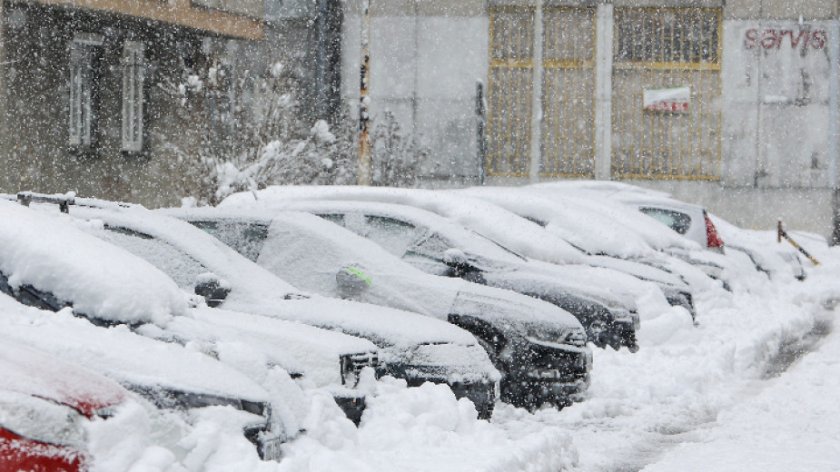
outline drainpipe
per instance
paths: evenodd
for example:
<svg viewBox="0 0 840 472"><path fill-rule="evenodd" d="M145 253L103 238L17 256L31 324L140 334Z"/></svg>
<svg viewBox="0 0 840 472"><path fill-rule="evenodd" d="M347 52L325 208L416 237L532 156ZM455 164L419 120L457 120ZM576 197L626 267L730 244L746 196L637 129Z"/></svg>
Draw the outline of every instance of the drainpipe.
<svg viewBox="0 0 840 472"><path fill-rule="evenodd" d="M829 120L828 143L828 159L829 185L832 195L832 230L831 245L840 244L840 189L838 179L838 139L840 139L840 112L838 108L840 104L840 86L838 74L840 74L840 52L837 47L840 43L840 26L836 20L829 25L828 34L831 42L828 48L830 69L829 84Z"/></svg>

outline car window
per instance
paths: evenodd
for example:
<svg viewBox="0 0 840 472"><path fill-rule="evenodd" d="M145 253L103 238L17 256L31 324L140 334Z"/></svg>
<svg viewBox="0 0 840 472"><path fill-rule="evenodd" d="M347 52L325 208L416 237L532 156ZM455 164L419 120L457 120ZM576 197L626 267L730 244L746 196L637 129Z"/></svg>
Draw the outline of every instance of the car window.
<svg viewBox="0 0 840 472"><path fill-rule="evenodd" d="M344 219L344 215L340 214L318 214L319 217L336 224L343 226L345 225Z"/></svg>
<svg viewBox="0 0 840 472"><path fill-rule="evenodd" d="M445 251L455 247L452 243L438 233L433 233L409 249L410 254L422 256L435 260L442 261Z"/></svg>
<svg viewBox="0 0 840 472"><path fill-rule="evenodd" d="M391 253L400 256L404 255L416 240L418 236L418 229L413 225L407 222L387 217L369 215L365 216L364 227L364 236L378 244Z"/></svg>
<svg viewBox="0 0 840 472"><path fill-rule="evenodd" d="M672 229L678 233L685 235L689 230L691 223L691 219L689 215L681 212L671 210L656 208L643 207L639 210L645 214L654 218Z"/></svg>
<svg viewBox="0 0 840 472"><path fill-rule="evenodd" d="M198 275L209 272L207 268L192 257L166 242L126 228L110 226L106 226L106 230L101 232L100 237L105 240L128 251L150 263L169 276L183 289L192 290Z"/></svg>
<svg viewBox="0 0 840 472"><path fill-rule="evenodd" d="M268 235L268 225L256 222L240 221L190 221L190 223L215 237L250 260L256 262L259 257Z"/></svg>

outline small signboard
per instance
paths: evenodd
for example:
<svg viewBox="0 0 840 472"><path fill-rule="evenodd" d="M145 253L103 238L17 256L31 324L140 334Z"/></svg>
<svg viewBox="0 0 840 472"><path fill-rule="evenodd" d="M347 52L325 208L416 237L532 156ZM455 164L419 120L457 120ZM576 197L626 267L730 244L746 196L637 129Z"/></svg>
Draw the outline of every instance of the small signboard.
<svg viewBox="0 0 840 472"><path fill-rule="evenodd" d="M670 113L688 113L690 101L690 87L680 87L676 88L644 90L643 95L643 106L644 110L649 112Z"/></svg>

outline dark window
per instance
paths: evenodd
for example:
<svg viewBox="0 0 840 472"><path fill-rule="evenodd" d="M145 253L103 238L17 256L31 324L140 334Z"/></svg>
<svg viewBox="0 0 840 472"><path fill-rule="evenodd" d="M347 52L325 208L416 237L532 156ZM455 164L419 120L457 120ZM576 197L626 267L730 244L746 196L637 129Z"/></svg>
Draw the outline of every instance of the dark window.
<svg viewBox="0 0 840 472"><path fill-rule="evenodd" d="M183 289L192 290L199 275L209 272L207 268L191 256L166 242L138 232L125 228L109 226L101 233L102 239L122 248L147 261L170 277Z"/></svg>
<svg viewBox="0 0 840 472"><path fill-rule="evenodd" d="M333 223L343 226L345 226L344 215L340 214L318 214L317 216Z"/></svg>
<svg viewBox="0 0 840 472"><path fill-rule="evenodd" d="M615 21L616 41L615 62L668 63L720 63L719 51L720 9L687 8L662 8L658 9L638 8L616 8Z"/></svg>
<svg viewBox="0 0 840 472"><path fill-rule="evenodd" d="M254 222L236 221L191 221L190 223L215 237L247 258L254 262L257 261L267 238L269 230L268 225Z"/></svg>
<svg viewBox="0 0 840 472"><path fill-rule="evenodd" d="M645 214L654 218L672 229L678 233L683 235L687 233L691 225L691 219L689 215L679 212L670 210L655 208L640 208L640 211Z"/></svg>
<svg viewBox="0 0 840 472"><path fill-rule="evenodd" d="M79 34L70 43L70 56L69 61L70 77L69 118L69 145L77 149L88 149L95 146L98 98L97 88L98 76L98 65L101 52L102 40L101 36L88 34Z"/></svg>
<svg viewBox="0 0 840 472"><path fill-rule="evenodd" d="M123 82L122 99L122 151L133 153L142 152L144 127L143 121L144 113L144 84L145 72L144 47L142 42L132 41L126 41L124 45L122 61Z"/></svg>
<svg viewBox="0 0 840 472"><path fill-rule="evenodd" d="M403 221L392 218L379 216L365 216L365 236L378 244L393 254L400 255L404 254L418 238L418 232L415 226Z"/></svg>

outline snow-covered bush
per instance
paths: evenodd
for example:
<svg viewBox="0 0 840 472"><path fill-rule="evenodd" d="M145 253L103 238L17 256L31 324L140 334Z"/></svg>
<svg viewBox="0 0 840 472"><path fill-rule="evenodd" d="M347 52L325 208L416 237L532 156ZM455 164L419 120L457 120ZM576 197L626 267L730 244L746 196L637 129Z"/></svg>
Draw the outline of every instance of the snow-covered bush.
<svg viewBox="0 0 840 472"><path fill-rule="evenodd" d="M248 72L236 73L232 67L217 63L211 63L203 67L185 69L182 83L169 85L170 93L179 101L184 116L204 115L209 123L199 137L195 150L179 150L183 158L192 160L190 180L196 183L194 194L185 196L195 198L197 204L214 204L233 192L261 189L272 184L356 184L358 168L358 137L357 122L345 108L332 126L324 120L314 119L304 112L298 99L303 78L300 74L275 62L263 74L257 75ZM381 121L373 127L371 160L374 185L408 187L416 186L422 162L426 160L429 152L417 144L416 138L405 135L393 114L386 110Z"/></svg>

